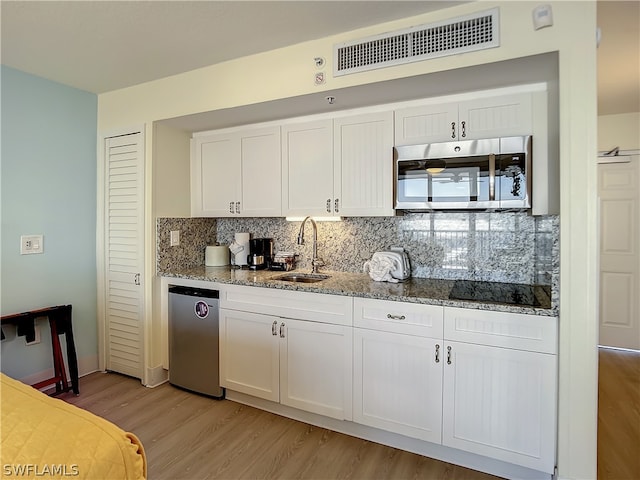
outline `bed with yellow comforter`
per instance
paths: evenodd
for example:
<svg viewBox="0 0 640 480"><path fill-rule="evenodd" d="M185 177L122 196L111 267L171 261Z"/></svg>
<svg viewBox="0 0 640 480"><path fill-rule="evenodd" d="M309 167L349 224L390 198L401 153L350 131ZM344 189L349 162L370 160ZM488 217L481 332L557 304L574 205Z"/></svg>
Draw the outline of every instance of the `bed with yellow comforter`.
<svg viewBox="0 0 640 480"><path fill-rule="evenodd" d="M146 479L146 458L142 444L134 434L126 432L110 422L91 413L61 400L49 397L33 388L0 373L2 381L0 388L1 404L1 443L0 450L2 478L54 478L111 479Z"/></svg>

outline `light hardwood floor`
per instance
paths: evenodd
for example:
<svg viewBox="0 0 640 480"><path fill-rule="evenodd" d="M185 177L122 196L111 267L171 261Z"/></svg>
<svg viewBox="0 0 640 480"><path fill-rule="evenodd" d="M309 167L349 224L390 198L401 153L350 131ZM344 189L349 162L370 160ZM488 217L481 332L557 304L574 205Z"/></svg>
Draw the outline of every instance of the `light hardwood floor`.
<svg viewBox="0 0 640 480"><path fill-rule="evenodd" d="M108 419L125 429L136 433L144 444L148 459L150 479L360 479L442 479L487 480L495 477L295 421L226 400L218 401L183 391L166 384L153 389L143 388L138 380L115 374L94 373L80 380L80 397L65 393L61 398ZM640 353L600 349L598 443L598 480L640 480Z"/></svg>
<svg viewBox="0 0 640 480"><path fill-rule="evenodd" d="M599 352L599 395L598 418L598 480L640 480L640 353L601 348Z"/></svg>
<svg viewBox="0 0 640 480"><path fill-rule="evenodd" d="M183 391L166 384L150 389L141 386L138 380L112 373L95 373L80 379L80 397L65 393L60 398L108 419L126 430L134 432L142 441L148 458L148 474L150 479L416 479L489 480L496 477L309 425L226 400L219 401Z"/></svg>

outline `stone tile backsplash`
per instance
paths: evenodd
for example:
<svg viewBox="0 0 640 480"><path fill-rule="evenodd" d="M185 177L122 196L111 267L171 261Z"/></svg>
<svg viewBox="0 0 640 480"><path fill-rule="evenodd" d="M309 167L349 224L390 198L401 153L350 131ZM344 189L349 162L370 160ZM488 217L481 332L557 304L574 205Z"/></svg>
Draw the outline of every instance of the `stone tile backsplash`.
<svg viewBox="0 0 640 480"><path fill-rule="evenodd" d="M559 220L557 216L534 217L522 212L463 212L459 213L438 212L434 213L415 213L394 217L346 217L340 222L318 222L318 253L325 263L325 270L361 272L363 264L374 252L401 245L408 253L412 267L412 276L422 278L481 280L514 283L550 285L556 295L559 270ZM204 265L204 246L217 242L226 246L233 241L235 232L250 232L252 238L273 237L275 250L293 251L298 254L298 268L310 268L312 245L312 228L310 224L305 225L305 245L297 245L296 241L301 222L289 222L282 218L220 218L214 219L192 218L173 219L159 218L157 222L157 269L159 273L175 268ZM181 230L181 246L169 247L169 230Z"/></svg>
<svg viewBox="0 0 640 480"><path fill-rule="evenodd" d="M156 270L158 274L177 268L188 268L205 264L205 246L215 244L216 238L216 219L212 218L157 218L156 223ZM170 246L170 231L180 231L180 246Z"/></svg>

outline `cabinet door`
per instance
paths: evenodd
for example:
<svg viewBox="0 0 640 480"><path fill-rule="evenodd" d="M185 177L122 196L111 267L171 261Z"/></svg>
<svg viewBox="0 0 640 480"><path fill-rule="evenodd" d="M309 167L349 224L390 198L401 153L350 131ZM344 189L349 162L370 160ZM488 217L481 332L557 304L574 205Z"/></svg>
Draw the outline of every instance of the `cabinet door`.
<svg viewBox="0 0 640 480"><path fill-rule="evenodd" d="M280 319L279 331L280 337L280 402L288 406L342 420L352 420L352 327L287 319Z"/></svg>
<svg viewBox="0 0 640 480"><path fill-rule="evenodd" d="M281 216L281 154L280 127L274 127L243 132L240 136L240 144L242 189L239 209L241 216L258 217Z"/></svg>
<svg viewBox="0 0 640 480"><path fill-rule="evenodd" d="M353 418L355 422L435 443L441 443L442 395L442 342L434 339L355 328L354 333L354 397Z"/></svg>
<svg viewBox="0 0 640 480"><path fill-rule="evenodd" d="M300 124L286 125L282 127L282 214L299 216L312 215L332 215L334 198L333 191L334 174L333 169L333 131L331 119Z"/></svg>
<svg viewBox="0 0 640 480"><path fill-rule="evenodd" d="M393 191L392 169L393 165L393 111L342 118L334 119L334 213L345 216L394 216L392 201Z"/></svg>
<svg viewBox="0 0 640 480"><path fill-rule="evenodd" d="M518 94L484 98L479 98L475 100L460 103L459 110L459 139L476 139L531 134L533 126L531 93Z"/></svg>
<svg viewBox="0 0 640 480"><path fill-rule="evenodd" d="M275 334L278 319L271 316L231 310L220 309L220 381L222 386L233 390L276 402L279 401L279 369L278 338Z"/></svg>
<svg viewBox="0 0 640 480"><path fill-rule="evenodd" d="M444 355L443 440L444 445L549 473L553 473L555 463L556 415L556 355L454 342L446 342Z"/></svg>
<svg viewBox="0 0 640 480"><path fill-rule="evenodd" d="M395 146L452 141L457 139L458 127L458 103L445 103L444 104L428 105L395 110Z"/></svg>
<svg viewBox="0 0 640 480"><path fill-rule="evenodd" d="M191 178L192 200L191 207L193 216L206 216L221 217L237 215L235 207L235 202L239 201L240 181L241 176L239 140L236 134L228 134L197 137L193 140L193 147L191 165Z"/></svg>

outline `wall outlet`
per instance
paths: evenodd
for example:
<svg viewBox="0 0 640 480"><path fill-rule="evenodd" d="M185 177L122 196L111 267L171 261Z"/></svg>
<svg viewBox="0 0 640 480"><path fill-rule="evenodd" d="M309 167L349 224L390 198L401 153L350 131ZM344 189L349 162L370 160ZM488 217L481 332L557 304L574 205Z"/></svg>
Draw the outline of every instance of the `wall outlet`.
<svg viewBox="0 0 640 480"><path fill-rule="evenodd" d="M35 254L39 254L43 253L43 235L22 235L20 242L20 255Z"/></svg>
<svg viewBox="0 0 640 480"><path fill-rule="evenodd" d="M179 246L180 244L180 231L170 231L170 246Z"/></svg>
<svg viewBox="0 0 640 480"><path fill-rule="evenodd" d="M40 326L38 325L34 325L35 337L33 341L31 342L26 342L26 345L29 346L39 344L41 341Z"/></svg>

